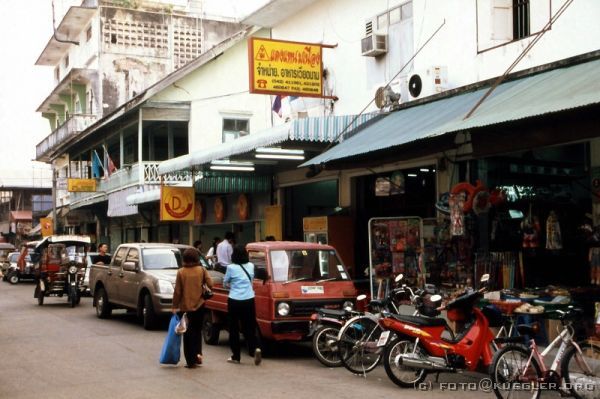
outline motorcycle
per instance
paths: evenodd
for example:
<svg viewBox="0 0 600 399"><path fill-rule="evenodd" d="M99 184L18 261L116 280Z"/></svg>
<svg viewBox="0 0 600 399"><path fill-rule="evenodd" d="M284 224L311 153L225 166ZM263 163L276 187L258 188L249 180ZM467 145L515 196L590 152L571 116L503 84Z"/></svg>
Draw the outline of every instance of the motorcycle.
<svg viewBox="0 0 600 399"><path fill-rule="evenodd" d="M384 347L384 367L389 378L400 387L415 387L423 381L428 373L455 372L462 370L475 371L480 363L487 368L491 364L493 356L492 347L494 337L486 317L476 306L486 288L486 284L489 280L489 275L485 274L481 280L483 288L466 292L439 309L447 311L448 320L466 323L464 330L453 339L441 336L444 332L450 330L444 318L436 318L388 314L379 321L381 327L385 329L379 342ZM389 334L394 332L394 337L389 341Z"/></svg>
<svg viewBox="0 0 600 399"><path fill-rule="evenodd" d="M311 316L308 336L312 338L312 346L313 352L318 361L327 367L338 367L343 365L339 355L338 342L337 337L342 326L351 318L360 313L352 310L340 310L321 308ZM361 301L365 299L367 295L359 295L356 301Z"/></svg>

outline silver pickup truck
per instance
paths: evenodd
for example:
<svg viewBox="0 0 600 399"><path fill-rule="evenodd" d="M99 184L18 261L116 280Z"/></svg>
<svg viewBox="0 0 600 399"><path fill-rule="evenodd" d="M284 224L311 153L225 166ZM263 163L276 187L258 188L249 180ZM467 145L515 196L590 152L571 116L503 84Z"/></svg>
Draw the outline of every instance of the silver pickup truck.
<svg viewBox="0 0 600 399"><path fill-rule="evenodd" d="M194 247L183 245L148 243L129 243L120 245L114 253L109 265L97 264L92 264L89 279L90 288L97 316L101 318L109 318L113 309L120 308L136 311L146 330L156 328L161 315L170 314L176 274L178 269L182 264L182 254L185 249ZM201 257L204 267L208 266L205 259Z"/></svg>

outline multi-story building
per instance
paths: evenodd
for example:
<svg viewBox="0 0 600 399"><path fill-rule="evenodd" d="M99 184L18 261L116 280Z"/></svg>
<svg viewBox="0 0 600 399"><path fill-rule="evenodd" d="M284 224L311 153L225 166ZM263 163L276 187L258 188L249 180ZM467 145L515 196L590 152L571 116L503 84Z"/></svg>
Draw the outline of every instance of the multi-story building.
<svg viewBox="0 0 600 399"><path fill-rule="evenodd" d="M141 165L137 150L137 141L132 137L138 133L125 123L119 129L119 133L110 137L95 135L91 138L83 133L100 120L114 114L119 107L165 76L182 67L216 44L239 30L241 25L228 18L206 18L202 12L201 1L180 2L154 1L83 0L80 6L70 7L58 25L35 64L53 67L55 87L37 109L49 122L51 133L36 146L36 160L52 163L56 181L56 204L58 208L70 206L77 208L78 195L66 190L66 178L89 178L103 176L105 161L109 156L116 170L144 168L150 176L154 173L152 164ZM176 124L152 127L155 145L151 145L149 158L157 161L188 152L186 125ZM119 185L107 185L100 181L99 190L105 194L128 183L122 180ZM80 223L94 225L97 221L87 211ZM102 169L93 176L92 161L98 155ZM85 136L89 142L81 146ZM150 179L150 184L158 181Z"/></svg>

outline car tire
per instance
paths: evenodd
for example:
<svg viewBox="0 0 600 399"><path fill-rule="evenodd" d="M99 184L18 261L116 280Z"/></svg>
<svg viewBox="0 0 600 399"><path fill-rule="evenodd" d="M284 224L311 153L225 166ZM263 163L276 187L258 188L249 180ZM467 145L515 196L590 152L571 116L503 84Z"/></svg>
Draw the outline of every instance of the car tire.
<svg viewBox="0 0 600 399"><path fill-rule="evenodd" d="M145 294L143 300L142 317L143 327L147 330L151 330L155 329L158 323L158 316L155 311L150 294Z"/></svg>
<svg viewBox="0 0 600 399"><path fill-rule="evenodd" d="M215 345L219 344L220 328L212 322L212 315L211 311L207 310L204 314L203 318L202 327L202 336L205 343L209 345Z"/></svg>
<svg viewBox="0 0 600 399"><path fill-rule="evenodd" d="M19 283L19 275L15 272L13 272L9 274L8 279L9 282L14 285Z"/></svg>
<svg viewBox="0 0 600 399"><path fill-rule="evenodd" d="M96 313L97 317L102 319L109 318L112 312L112 308L107 295L106 290L102 287L96 288L95 295Z"/></svg>

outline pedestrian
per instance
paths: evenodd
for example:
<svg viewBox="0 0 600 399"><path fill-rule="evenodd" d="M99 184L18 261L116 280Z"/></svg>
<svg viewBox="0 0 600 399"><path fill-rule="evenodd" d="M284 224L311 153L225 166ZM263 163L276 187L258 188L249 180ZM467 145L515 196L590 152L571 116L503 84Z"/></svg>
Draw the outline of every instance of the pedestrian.
<svg viewBox="0 0 600 399"><path fill-rule="evenodd" d="M210 266L214 266L217 262L216 250L218 245L221 241L219 237L214 237L211 245L209 249L206 254L206 258L208 261Z"/></svg>
<svg viewBox="0 0 600 399"><path fill-rule="evenodd" d="M176 278L176 282L173 295L172 310L173 314L178 314L181 318L185 312L188 320L187 329L183 337L184 355L187 368L195 368L202 363L202 351L201 332L204 309L203 284L210 288L213 286L213 282L209 274L200 264L198 251L189 247L183 254L183 267L178 270Z"/></svg>
<svg viewBox="0 0 600 399"><path fill-rule="evenodd" d="M201 254L202 251L202 244L201 240L197 240L193 243L193 247L197 249Z"/></svg>
<svg viewBox="0 0 600 399"><path fill-rule="evenodd" d="M233 250L233 246L232 243L234 238L234 234L230 231L226 231L224 238L217 246L216 251L219 265L225 267L231 262L231 258Z"/></svg>
<svg viewBox="0 0 600 399"><path fill-rule="evenodd" d="M108 244L104 243L101 243L98 248L99 253L97 257L96 256L96 261L95 263L107 265L111 263L111 257L108 253Z"/></svg>
<svg viewBox="0 0 600 399"><path fill-rule="evenodd" d="M255 365L260 365L262 358L262 352L259 346L259 341L256 335L256 322L254 293L252 283L254 275L254 265L249 261L248 254L244 247L240 245L236 245L231 256L231 262L227 268L223 281L224 288L229 288L228 306L229 326L229 342L232 353L231 357L227 361L231 363L239 364L241 357L239 330L241 325L242 331L246 340L250 356L253 356Z"/></svg>

